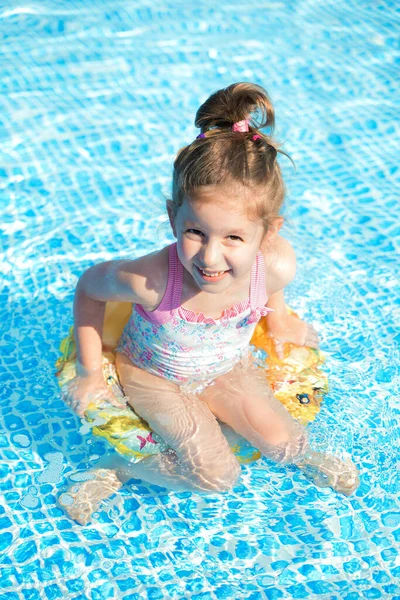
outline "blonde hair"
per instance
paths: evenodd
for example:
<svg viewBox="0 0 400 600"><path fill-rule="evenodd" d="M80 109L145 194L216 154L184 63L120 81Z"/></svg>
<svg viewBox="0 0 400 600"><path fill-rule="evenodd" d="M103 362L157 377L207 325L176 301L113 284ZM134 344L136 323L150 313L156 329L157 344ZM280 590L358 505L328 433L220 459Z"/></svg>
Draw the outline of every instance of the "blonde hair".
<svg viewBox="0 0 400 600"><path fill-rule="evenodd" d="M186 197L201 186L216 185L238 185L254 190L254 203L247 208L263 221L266 230L272 219L278 216L286 192L280 168L276 159L278 151L285 154L271 136L259 131L267 126L273 132L275 122L273 106L265 89L255 84L247 83L235 83L212 94L198 109L195 120L196 127L200 128L202 135L179 151L174 163L172 197L170 207L174 216ZM248 132L240 132L231 130L234 124L244 120L248 122Z"/></svg>

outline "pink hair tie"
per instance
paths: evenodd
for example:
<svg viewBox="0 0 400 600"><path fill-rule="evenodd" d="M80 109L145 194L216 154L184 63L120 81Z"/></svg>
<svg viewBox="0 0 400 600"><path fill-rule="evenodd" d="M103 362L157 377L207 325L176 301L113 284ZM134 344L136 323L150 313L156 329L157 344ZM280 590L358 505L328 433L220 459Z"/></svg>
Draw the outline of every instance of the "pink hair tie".
<svg viewBox="0 0 400 600"><path fill-rule="evenodd" d="M256 134L252 136L252 140L255 141L258 139L262 139L262 137L260 135Z"/></svg>
<svg viewBox="0 0 400 600"><path fill-rule="evenodd" d="M232 129L232 131L237 132L248 132L249 130L249 125L247 119L241 121L239 121L233 124Z"/></svg>

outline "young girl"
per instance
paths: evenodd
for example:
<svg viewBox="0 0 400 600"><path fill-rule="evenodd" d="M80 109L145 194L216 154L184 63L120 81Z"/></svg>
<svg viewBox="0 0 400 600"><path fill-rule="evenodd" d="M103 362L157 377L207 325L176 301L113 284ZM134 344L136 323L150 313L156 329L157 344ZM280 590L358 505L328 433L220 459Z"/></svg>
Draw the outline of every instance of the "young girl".
<svg viewBox="0 0 400 600"><path fill-rule="evenodd" d="M167 203L168 216L177 243L135 260L112 261L92 266L80 278L76 292L74 310L78 365L78 376L70 387L67 402L81 416L89 403L106 396L114 404L118 404L104 383L101 366L102 345L101 340L105 306L107 301L128 301L133 303L133 310L116 352L117 371L128 403L172 449L171 453L154 455L133 466L115 455L109 471L98 469L93 478L71 492L70 514L82 522L88 521L96 503L117 490L123 480L134 476L176 490L188 490L214 493L228 491L237 481L240 468L217 421L226 423L274 462L296 464L319 485L328 485L345 494L351 494L358 486L357 471L352 463L314 452L309 448L306 431L274 397L261 370L254 365L248 348L257 321L268 312L269 330L278 341L318 347L318 339L313 327L286 312L283 290L295 275L295 254L290 244L278 235L284 219L278 215L284 199L284 185L277 160L278 146L262 129L274 129L274 111L268 96L261 86L239 82L215 93L198 109L195 124L202 132L190 144L180 150L174 164L172 198Z"/></svg>

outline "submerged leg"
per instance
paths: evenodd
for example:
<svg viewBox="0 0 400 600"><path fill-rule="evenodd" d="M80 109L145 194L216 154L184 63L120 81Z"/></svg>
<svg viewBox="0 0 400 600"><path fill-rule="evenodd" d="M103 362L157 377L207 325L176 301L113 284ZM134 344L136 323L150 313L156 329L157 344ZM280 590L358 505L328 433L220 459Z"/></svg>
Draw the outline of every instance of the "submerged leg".
<svg viewBox="0 0 400 600"><path fill-rule="evenodd" d="M292 417L283 405L274 397L263 372L253 364L251 356L238 365L229 373L219 378L203 392L202 397L219 420L227 424L259 450L263 454L274 461L282 463L294 463L310 478L318 485L331 487L338 491L347 495L351 494L359 485L357 470L352 462L315 452L310 448L306 429Z"/></svg>
<svg viewBox="0 0 400 600"><path fill-rule="evenodd" d="M215 417L206 403L194 394L184 394L178 386L167 380L157 377L134 366L125 355L117 353L116 362L120 380L129 403L134 409L171 448L170 452L152 456L134 465L127 463L122 468L122 473L118 468L119 476L139 477L149 482L177 491L198 491L215 493L230 490L240 474L240 467Z"/></svg>
<svg viewBox="0 0 400 600"><path fill-rule="evenodd" d="M82 524L86 524L100 502L113 494L121 487L122 483L132 478L140 478L150 483L177 491L199 491L207 493L216 493L230 490L240 474L240 467L216 419L207 404L194 395L184 395L177 385L146 372L134 366L125 355L117 353L116 361L119 377L129 404L170 447L170 451L153 455L133 465L115 453L104 467L92 471L92 478L80 484L75 485L59 499L60 504L71 517Z"/></svg>

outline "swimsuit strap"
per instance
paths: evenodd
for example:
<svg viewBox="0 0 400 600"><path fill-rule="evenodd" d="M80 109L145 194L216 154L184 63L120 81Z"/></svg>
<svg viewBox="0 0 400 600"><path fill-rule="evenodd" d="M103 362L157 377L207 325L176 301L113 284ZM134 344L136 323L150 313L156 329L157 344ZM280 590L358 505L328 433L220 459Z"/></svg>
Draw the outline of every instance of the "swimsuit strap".
<svg viewBox="0 0 400 600"><path fill-rule="evenodd" d="M180 303L183 281L183 267L178 257L176 243L174 243L169 246L168 277L166 289L162 300L155 312L161 311L164 312L170 312L179 307Z"/></svg>
<svg viewBox="0 0 400 600"><path fill-rule="evenodd" d="M135 304L135 310L144 318L154 324L159 325L166 323L172 319L173 315L173 311L179 307L183 281L183 267L178 258L176 247L176 243L169 245L168 268L168 276L166 290L159 306L153 311L147 311L139 304Z"/></svg>
<svg viewBox="0 0 400 600"><path fill-rule="evenodd" d="M252 268L251 274L250 295L250 305L252 310L265 306L268 300L265 277L265 263L263 254L260 250L257 255L256 260Z"/></svg>
<svg viewBox="0 0 400 600"><path fill-rule="evenodd" d="M177 244L175 243L169 247L169 270L167 286L163 300L157 310L170 311L176 310L180 306L183 281L183 266L178 257L177 250ZM250 295L250 305L252 310L264 306L268 300L266 289L265 274L265 263L263 253L259 251L251 270Z"/></svg>
<svg viewBox="0 0 400 600"><path fill-rule="evenodd" d="M170 288L169 294L171 302L170 306L170 310L176 309L180 306L183 283L184 268L178 257L177 248L177 243L173 243L169 249L169 271L168 284Z"/></svg>
<svg viewBox="0 0 400 600"><path fill-rule="evenodd" d="M168 277L166 289L162 300L157 309L151 312L145 311L140 305L136 305L136 310L148 320L156 324L160 324L165 323L172 319L174 313L180 306L183 281L183 272L184 268L178 257L177 250L177 244L174 243L169 246ZM268 299L266 291L265 276L265 264L263 254L259 251L251 270L250 295L250 306L252 311L264 306ZM240 302L240 311L243 308ZM239 308L236 304L235 308Z"/></svg>

